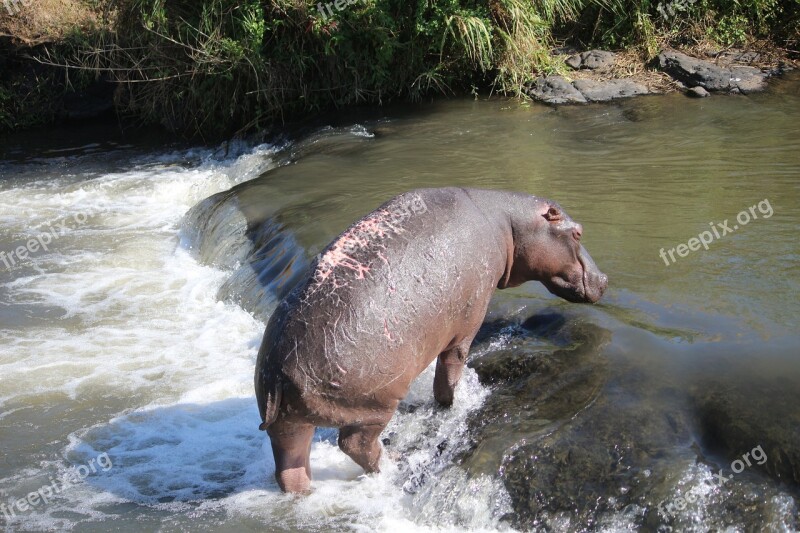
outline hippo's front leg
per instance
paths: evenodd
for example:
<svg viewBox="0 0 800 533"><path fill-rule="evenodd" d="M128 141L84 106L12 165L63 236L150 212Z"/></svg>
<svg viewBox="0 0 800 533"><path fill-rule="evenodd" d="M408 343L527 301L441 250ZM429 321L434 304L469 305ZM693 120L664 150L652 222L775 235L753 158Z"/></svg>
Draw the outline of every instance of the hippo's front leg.
<svg viewBox="0 0 800 533"><path fill-rule="evenodd" d="M445 407L450 407L453 402L455 389L462 374L468 353L474 336L470 337L451 349L441 353L438 357L436 367L433 387L435 400L441 405Z"/></svg>

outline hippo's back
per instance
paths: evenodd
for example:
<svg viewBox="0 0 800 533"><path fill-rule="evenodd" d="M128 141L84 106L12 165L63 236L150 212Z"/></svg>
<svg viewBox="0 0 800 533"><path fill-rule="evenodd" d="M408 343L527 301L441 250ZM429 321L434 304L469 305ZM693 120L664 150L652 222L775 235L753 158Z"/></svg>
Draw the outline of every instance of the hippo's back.
<svg viewBox="0 0 800 533"><path fill-rule="evenodd" d="M351 399L364 407L364 398L374 397L377 403L402 399L410 383L450 340L447 331L471 303L492 289L491 243L480 242L485 223L464 223L482 215L462 188L416 190L396 197L350 226L321 253L310 269L308 279L294 290L278 308L269 325L262 351L275 370L282 372L285 391L305 406L306 415L328 409L333 399L338 406ZM464 276L471 269L480 280L465 283ZM318 420L317 425L335 425L335 421Z"/></svg>

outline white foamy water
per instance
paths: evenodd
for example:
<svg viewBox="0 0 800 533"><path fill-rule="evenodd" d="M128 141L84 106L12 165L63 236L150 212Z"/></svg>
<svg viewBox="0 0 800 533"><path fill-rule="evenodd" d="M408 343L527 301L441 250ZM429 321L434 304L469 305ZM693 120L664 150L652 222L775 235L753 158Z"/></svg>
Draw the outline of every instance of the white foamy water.
<svg viewBox="0 0 800 533"><path fill-rule="evenodd" d="M459 389L453 410L433 408L431 368L414 385L409 399L418 409L396 416L387 431L391 436L381 475L368 477L335 446L335 431L320 430L312 448L315 493L303 499L280 494L272 477L274 467L266 434L257 430L259 421L253 389L253 368L264 325L238 306L217 301L217 291L230 274L201 264L180 244L183 215L200 200L254 177L273 165L273 148L261 146L222 161L201 150L132 159L128 169L106 174L81 170L86 161L76 157L42 169L51 176L32 179L30 167L0 184L0 247L8 253L49 232L52 241L24 258L15 255L10 270L0 261L0 302L21 320L0 326L0 423L4 457L0 472L0 521L9 530L95 529L146 530L160 529L381 530L431 530L496 529L509 504L498 480L468 477L452 460L466 443L467 414L481 405L488 393L470 369ZM112 464L24 510L14 502L60 479L76 467L97 463L103 453ZM52 435L42 449L30 450L39 434Z"/></svg>

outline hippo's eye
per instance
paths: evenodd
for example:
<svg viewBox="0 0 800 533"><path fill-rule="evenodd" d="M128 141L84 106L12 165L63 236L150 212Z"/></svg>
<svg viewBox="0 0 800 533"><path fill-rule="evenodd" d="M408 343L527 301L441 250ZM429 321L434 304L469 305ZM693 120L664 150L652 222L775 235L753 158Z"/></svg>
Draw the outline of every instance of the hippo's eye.
<svg viewBox="0 0 800 533"><path fill-rule="evenodd" d="M548 210L543 216L546 220L551 221L558 221L562 219L560 211L555 207L551 206Z"/></svg>

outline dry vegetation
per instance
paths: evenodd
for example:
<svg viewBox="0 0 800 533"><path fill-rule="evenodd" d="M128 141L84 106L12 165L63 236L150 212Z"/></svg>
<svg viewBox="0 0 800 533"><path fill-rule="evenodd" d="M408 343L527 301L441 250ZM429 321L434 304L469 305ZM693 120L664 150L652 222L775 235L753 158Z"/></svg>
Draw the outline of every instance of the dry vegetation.
<svg viewBox="0 0 800 533"><path fill-rule="evenodd" d="M101 26L101 13L91 7L85 2L77 0L29 0L16 3L17 14L10 15L5 6L0 1L0 37L10 38L15 44L31 47L46 43L58 42L72 32L89 30Z"/></svg>

